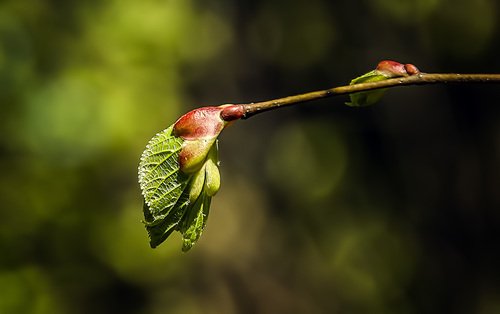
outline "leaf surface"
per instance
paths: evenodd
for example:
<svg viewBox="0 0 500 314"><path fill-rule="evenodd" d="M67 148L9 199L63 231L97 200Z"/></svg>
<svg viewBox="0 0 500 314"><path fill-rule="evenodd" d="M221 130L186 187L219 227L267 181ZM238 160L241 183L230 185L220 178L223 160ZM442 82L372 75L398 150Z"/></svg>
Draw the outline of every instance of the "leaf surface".
<svg viewBox="0 0 500 314"><path fill-rule="evenodd" d="M176 229L188 207L188 193L187 189L190 177L179 170L179 154L182 148L183 140L172 135L172 126L155 135L149 142L141 157L139 165L139 183L144 199L144 204L143 208L146 228L149 234L151 247L155 247L161 243Z"/></svg>
<svg viewBox="0 0 500 314"><path fill-rule="evenodd" d="M187 251L194 245L201 235L207 219L212 196L216 193L219 187L218 152L216 140L202 161L199 169L193 173L185 174L180 168L179 157L186 141L181 138L174 136L172 126L155 135L149 142L141 157L139 165L139 183L144 199L143 211L145 217L144 221L150 240L151 247L156 247L167 239L173 231L180 231L183 237L183 251Z"/></svg>
<svg viewBox="0 0 500 314"><path fill-rule="evenodd" d="M387 89L379 89L377 90L372 90L370 91L353 93L349 95L350 99L350 102L346 102L346 105L354 107L359 107L368 106L373 104L379 101L383 96L386 90ZM389 78L382 74L377 70L373 70L365 74L354 79L350 83L350 85L358 84L362 83L375 82L385 80Z"/></svg>

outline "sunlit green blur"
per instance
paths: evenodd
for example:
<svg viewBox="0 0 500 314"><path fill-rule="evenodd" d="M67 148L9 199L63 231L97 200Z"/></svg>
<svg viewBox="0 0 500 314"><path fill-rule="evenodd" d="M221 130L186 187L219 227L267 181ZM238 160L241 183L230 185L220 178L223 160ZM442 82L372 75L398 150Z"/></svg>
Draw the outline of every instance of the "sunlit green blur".
<svg viewBox="0 0 500 314"><path fill-rule="evenodd" d="M344 106L345 96L266 113L230 126L220 138L221 188L213 200L207 227L195 247L187 254L181 253L181 239L177 233L156 249L151 249L142 222L142 201L137 180L138 159L150 138L190 109L205 105L256 101L349 83L351 79L374 68L383 58L416 64L423 72L500 72L500 5L494 0L442 0L306 1L150 0L68 1L2 0L0 10L0 313L472 313L487 314L500 313L500 110L498 85L414 87L389 91L381 103L364 109Z"/></svg>

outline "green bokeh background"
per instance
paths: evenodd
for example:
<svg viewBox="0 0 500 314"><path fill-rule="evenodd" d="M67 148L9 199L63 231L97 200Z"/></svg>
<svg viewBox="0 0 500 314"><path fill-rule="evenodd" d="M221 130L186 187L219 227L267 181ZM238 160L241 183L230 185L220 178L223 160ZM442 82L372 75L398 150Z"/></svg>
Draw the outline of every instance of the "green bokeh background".
<svg viewBox="0 0 500 314"><path fill-rule="evenodd" d="M412 63L429 72L500 72L500 6L496 0L253 1L195 0L24 1L2 0L0 10L0 313L465 313L500 314L500 88L496 85L409 87L390 91L381 103L369 108L352 108L342 105L346 98L338 97L271 112L234 124L220 137L222 188L213 201L207 228L197 245L187 254L181 253L180 237L176 234L156 250L150 249L142 220L141 198L136 175L139 156L150 138L176 120L183 113L198 106L257 101L343 84L371 69L383 58Z"/></svg>

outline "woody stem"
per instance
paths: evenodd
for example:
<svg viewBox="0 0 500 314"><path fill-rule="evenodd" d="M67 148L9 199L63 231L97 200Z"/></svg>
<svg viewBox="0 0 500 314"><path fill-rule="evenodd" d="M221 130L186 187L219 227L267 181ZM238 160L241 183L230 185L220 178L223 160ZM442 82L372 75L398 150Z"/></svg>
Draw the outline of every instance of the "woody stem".
<svg viewBox="0 0 500 314"><path fill-rule="evenodd" d="M241 104L244 110L243 118L246 119L259 113L290 105L318 99L334 96L385 88L389 88L399 86L432 84L457 83L500 83L500 74L466 74L444 73L420 73L414 75L389 79L381 81L342 86L285 97L271 100L246 104Z"/></svg>

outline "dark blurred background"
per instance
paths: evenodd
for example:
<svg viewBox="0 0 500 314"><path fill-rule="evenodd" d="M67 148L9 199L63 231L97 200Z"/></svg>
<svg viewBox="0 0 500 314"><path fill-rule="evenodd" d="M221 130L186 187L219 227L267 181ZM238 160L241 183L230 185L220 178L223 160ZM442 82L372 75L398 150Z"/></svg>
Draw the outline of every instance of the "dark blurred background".
<svg viewBox="0 0 500 314"><path fill-rule="evenodd" d="M270 112L236 123L220 136L222 188L213 201L207 228L196 247L183 255L178 233L154 250L150 249L142 220L141 198L136 175L139 156L152 135L173 123L181 114L198 106L264 100L348 83L351 79L374 68L384 58L413 63L425 72L500 72L500 6L496 0L249 1L207 0L33 1L2 0L0 10L0 313L500 313L500 89L498 85L449 85L410 87L391 90L381 103L367 108L344 107L345 97L337 97Z"/></svg>

